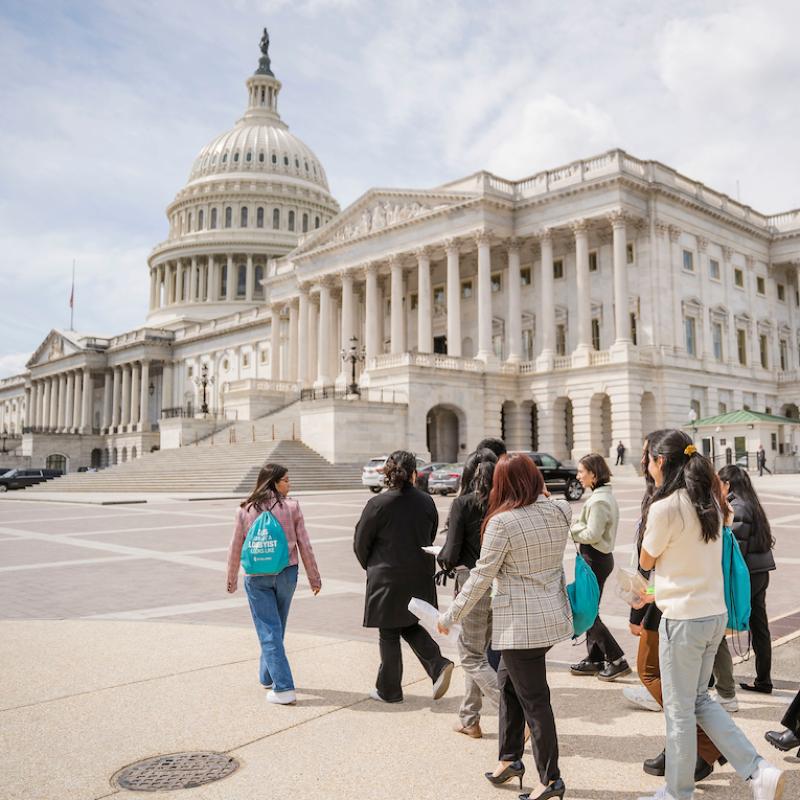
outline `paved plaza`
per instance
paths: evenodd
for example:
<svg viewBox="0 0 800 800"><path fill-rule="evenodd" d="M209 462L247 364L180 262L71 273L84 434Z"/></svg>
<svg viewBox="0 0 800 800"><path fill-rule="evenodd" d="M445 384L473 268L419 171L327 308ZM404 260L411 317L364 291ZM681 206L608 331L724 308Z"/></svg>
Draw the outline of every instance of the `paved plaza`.
<svg viewBox="0 0 800 800"><path fill-rule="evenodd" d="M369 495L365 491L300 496L323 579L322 594L313 598L302 574L290 617L288 644L300 696L296 708L269 707L256 678L258 649L243 590L232 597L225 592L225 562L235 499L196 501L150 496L145 503L110 505L26 499L22 492L0 499L0 667L5 678L0 689L0 800L33 800L150 797L234 800L288 796L299 798L448 798L515 797L512 786L495 790L481 777L496 761L497 716L489 709L483 719L484 740L470 740L451 732L462 684L460 669L445 700L431 704L429 682L406 650L406 704L388 707L366 699L377 667L376 632L362 628L364 576L352 553L353 528ZM633 709L621 699L621 686L636 683L635 675L613 685L571 676L565 669L585 651L566 642L550 651L551 681L568 796L577 800L628 800L661 782L641 772L641 761L658 753L663 743L663 715ZM776 692L771 696L741 696L737 720L762 754L791 772L785 797L800 797L800 760L771 750L762 732L775 727L800 678L800 533L800 488L790 481L765 479L757 484L775 531L777 568L768 591L768 611L774 621ZM214 750L232 754L243 766L228 779L175 793L135 793L116 788L110 781L116 770L138 759L183 750ZM616 554L618 563L629 562L642 481L624 478L614 483L622 514ZM636 640L627 632L627 607L608 590L601 613L635 663ZM751 794L727 766L703 784L697 797L744 799ZM525 792L537 789L533 757L526 753ZM452 500L435 498L442 522ZM751 662L737 666L737 677L752 676ZM451 585L439 590L442 606L449 602ZM570 573L574 555L568 550L565 562Z"/></svg>

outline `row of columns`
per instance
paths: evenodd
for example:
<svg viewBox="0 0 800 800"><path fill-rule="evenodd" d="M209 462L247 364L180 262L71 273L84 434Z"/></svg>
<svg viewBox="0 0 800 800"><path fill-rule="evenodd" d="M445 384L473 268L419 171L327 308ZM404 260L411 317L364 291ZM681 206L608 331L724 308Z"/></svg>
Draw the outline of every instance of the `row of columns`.
<svg viewBox="0 0 800 800"><path fill-rule="evenodd" d="M150 311L168 306L186 303L232 301L237 299L249 301L263 297L263 288L259 285L265 271L264 264L255 264L253 254L246 255L246 275L244 296L238 293L238 275L240 263L236 263L232 253L221 257L210 255L201 260L196 257L167 261L150 267ZM222 291L222 277L224 269L226 277L224 295Z"/></svg>
<svg viewBox="0 0 800 800"><path fill-rule="evenodd" d="M91 417L93 384L90 367L84 367L77 370L71 370L49 377L38 379L31 381L28 426L52 432L71 433L75 432L84 433L90 432L92 425Z"/></svg>
<svg viewBox="0 0 800 800"><path fill-rule="evenodd" d="M25 407L21 396L11 401L0 403L0 433L13 433L17 435L21 434L23 424L27 424L25 421Z"/></svg>

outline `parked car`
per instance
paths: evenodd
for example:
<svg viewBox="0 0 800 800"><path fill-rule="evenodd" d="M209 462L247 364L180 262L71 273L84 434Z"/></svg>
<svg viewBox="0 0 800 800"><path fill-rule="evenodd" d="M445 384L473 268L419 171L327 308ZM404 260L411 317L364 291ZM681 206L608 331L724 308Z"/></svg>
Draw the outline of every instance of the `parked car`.
<svg viewBox="0 0 800 800"><path fill-rule="evenodd" d="M436 470L441 469L447 466L446 462L432 462L424 465L418 468L416 486L423 491L429 491L429 479L432 472Z"/></svg>
<svg viewBox="0 0 800 800"><path fill-rule="evenodd" d="M0 492L4 492L12 489L23 489L29 486L43 482L62 475L61 470L51 469L40 469L32 468L30 469L13 469L0 476Z"/></svg>
<svg viewBox="0 0 800 800"><path fill-rule="evenodd" d="M368 463L362 467L362 485L369 488L372 493L379 493L385 486L385 481L383 469L389 456L382 456L370 459ZM418 470L425 465L425 461L420 458L416 458Z"/></svg>
<svg viewBox="0 0 800 800"><path fill-rule="evenodd" d="M428 480L428 491L432 494L438 493L444 495L457 492L459 487L464 464L450 464L438 469L432 471Z"/></svg>
<svg viewBox="0 0 800 800"><path fill-rule="evenodd" d="M551 493L562 492L568 501L577 501L582 497L584 490L577 478L577 467L559 461L548 453L529 451L521 451L532 459L542 472L547 488Z"/></svg>

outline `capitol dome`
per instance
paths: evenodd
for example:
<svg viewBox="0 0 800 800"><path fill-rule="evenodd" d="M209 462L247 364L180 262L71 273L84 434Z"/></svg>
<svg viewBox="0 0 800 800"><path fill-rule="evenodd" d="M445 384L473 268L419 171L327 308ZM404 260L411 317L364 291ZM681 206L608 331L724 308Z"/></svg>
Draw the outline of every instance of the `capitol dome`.
<svg viewBox="0 0 800 800"><path fill-rule="evenodd" d="M151 278L149 323L171 328L218 317L264 302L263 280L268 260L286 255L296 247L302 235L326 225L340 210L330 192L324 168L313 151L292 132L278 114L278 96L282 85L272 73L268 53L269 39L265 29L261 42L261 57L257 71L247 79L248 105L244 114L231 129L214 138L195 158L188 180L167 209L169 230L168 239L155 247L148 260Z"/></svg>

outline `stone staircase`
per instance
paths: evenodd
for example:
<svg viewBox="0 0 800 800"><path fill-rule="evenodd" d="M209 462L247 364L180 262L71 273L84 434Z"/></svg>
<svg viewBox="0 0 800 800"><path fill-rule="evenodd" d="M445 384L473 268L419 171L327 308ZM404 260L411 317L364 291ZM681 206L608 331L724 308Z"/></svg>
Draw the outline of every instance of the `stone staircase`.
<svg viewBox="0 0 800 800"><path fill-rule="evenodd" d="M282 440L273 442L262 441L185 447L153 452L135 460L113 466L96 473L72 473L59 479L27 488L26 492L149 492L246 494L254 487L259 469L268 461L281 463L288 467L293 490L336 490L361 488L361 464L334 465L299 441Z"/></svg>

